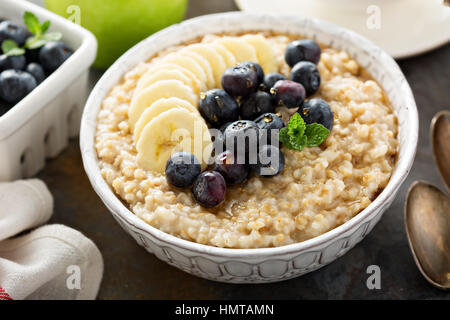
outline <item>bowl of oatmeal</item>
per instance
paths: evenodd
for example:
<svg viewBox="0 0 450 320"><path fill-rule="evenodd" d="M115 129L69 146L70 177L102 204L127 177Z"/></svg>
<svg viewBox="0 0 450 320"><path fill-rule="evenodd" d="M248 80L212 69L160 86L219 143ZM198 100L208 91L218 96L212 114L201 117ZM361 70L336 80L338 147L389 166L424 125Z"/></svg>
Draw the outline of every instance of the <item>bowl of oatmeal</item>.
<svg viewBox="0 0 450 320"><path fill-rule="evenodd" d="M168 28L146 39L128 51L105 73L92 92L84 111L80 141L84 167L94 189L117 221L137 242L160 259L191 274L217 281L237 283L259 283L286 280L315 270L329 263L356 245L375 225L392 202L412 165L417 145L418 119L414 98L407 82L398 66L390 56L366 39L348 30L319 20L301 17L240 13L225 13L199 17ZM290 69L283 56L289 42L299 39L312 39L320 44L321 54L317 67L321 77L320 87L308 97L325 101L334 115L332 129L323 143L296 151L282 145L284 169L271 178L251 174L244 182L227 187L223 201L213 208L202 204L189 188L175 188L163 171L168 157L166 137L174 127L191 128L186 124L196 120L201 122L205 114L195 109L207 90L220 87L220 76L225 68L240 62L250 60L259 62L266 73L277 72L289 77ZM206 128L200 139L204 146L199 153L192 151L201 161L201 171L209 165L201 156L211 152L206 143L212 138L207 134L209 125L205 123L195 127ZM289 119L295 111L281 106L275 111L283 119ZM211 68L198 57L198 52L209 59ZM158 109L166 110L157 116L153 113ZM166 77L162 81L154 82L160 76Z"/></svg>

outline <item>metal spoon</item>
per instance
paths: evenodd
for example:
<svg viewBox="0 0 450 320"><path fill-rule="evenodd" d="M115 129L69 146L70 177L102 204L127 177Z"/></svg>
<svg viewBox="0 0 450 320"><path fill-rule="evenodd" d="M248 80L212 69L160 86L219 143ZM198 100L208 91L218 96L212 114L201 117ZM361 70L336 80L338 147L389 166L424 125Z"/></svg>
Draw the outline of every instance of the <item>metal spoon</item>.
<svg viewBox="0 0 450 320"><path fill-rule="evenodd" d="M450 289L450 198L436 187L426 182L416 181L410 188L407 195L407 201L405 207L405 222L408 241L416 264L426 280L436 287L442 289ZM441 111L431 121L431 136L434 158L442 178L450 192L450 111Z"/></svg>
<svg viewBox="0 0 450 320"><path fill-rule="evenodd" d="M447 188L450 193L450 110L442 111L435 115L431 123L431 135L434 158L437 165L442 178L447 187Z"/></svg>
<svg viewBox="0 0 450 320"><path fill-rule="evenodd" d="M450 289L450 198L434 186L425 182L417 181L412 184L408 192L405 208L405 222L407 235L410 247L415 261L420 271L428 282L437 288L446 290Z"/></svg>

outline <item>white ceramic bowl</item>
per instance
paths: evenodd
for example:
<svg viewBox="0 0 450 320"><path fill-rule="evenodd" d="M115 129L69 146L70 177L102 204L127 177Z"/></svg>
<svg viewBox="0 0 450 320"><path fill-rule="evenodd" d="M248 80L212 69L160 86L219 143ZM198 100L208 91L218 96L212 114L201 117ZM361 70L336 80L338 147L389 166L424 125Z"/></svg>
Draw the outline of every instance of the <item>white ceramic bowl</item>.
<svg viewBox="0 0 450 320"><path fill-rule="evenodd" d="M51 20L50 31L60 31L63 35L63 40L75 50L74 54L59 68L29 94L6 113L0 117L0 181L8 181L24 177L32 176L44 167L46 158L54 157L66 147L70 137L76 137L79 132L81 116L87 95L89 69L96 56L97 42L94 36L88 31L70 21L48 11L27 1L19 0L0 0L0 17L8 19L23 26L23 15L25 11L30 11L37 15L41 22Z"/></svg>
<svg viewBox="0 0 450 320"><path fill-rule="evenodd" d="M239 13L224 13L195 18L170 27L151 36L128 51L105 73L91 93L84 111L81 128L81 148L85 169L93 187L119 224L141 245L160 259L180 269L197 276L222 282L243 283L252 283L275 282L295 277L315 270L329 263L345 253L363 239L379 220L384 212L393 201L400 186L406 177L412 165L416 150L418 134L418 117L414 98L407 82L395 61L386 53L364 38L350 31L319 20L298 17ZM347 51L379 82L387 94L399 119L399 130L400 150L397 164L389 183L379 196L366 209L344 224L324 234L306 241L281 247L256 249L230 249L213 247L183 240L152 227L136 216L121 202L101 176L94 144L96 128L96 118L103 99L110 89L121 80L123 75L139 62L146 60L156 52L162 49L206 34L248 30L273 30L286 33L300 34L336 48Z"/></svg>

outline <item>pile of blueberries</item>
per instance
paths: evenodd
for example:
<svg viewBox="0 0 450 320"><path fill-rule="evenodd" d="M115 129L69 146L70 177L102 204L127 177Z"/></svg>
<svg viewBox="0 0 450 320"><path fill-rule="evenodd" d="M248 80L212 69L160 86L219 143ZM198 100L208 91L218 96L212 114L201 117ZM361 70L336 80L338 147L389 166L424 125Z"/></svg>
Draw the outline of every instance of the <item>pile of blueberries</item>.
<svg viewBox="0 0 450 320"><path fill-rule="evenodd" d="M193 197L204 207L215 207L224 201L226 193L226 185L235 185L244 182L252 171L257 176L270 177L279 174L284 168L284 156L280 149L277 133L286 125L280 115L275 113L275 107L282 106L292 109L296 107L306 124L319 123L331 130L333 123L333 114L328 104L320 99L311 99L305 102L305 98L316 93L320 86L321 78L316 65L320 61L321 50L318 44L311 40L297 40L288 44L285 53L285 60L292 69L289 80L280 73L272 73L265 75L260 65L254 62L243 62L225 71L222 76L222 89L214 89L201 94L199 105L199 111L212 128L220 129L221 137L215 136L215 147L225 145L225 152L215 152L214 167L202 173L200 164L193 154L182 152L174 153L168 161L166 167L166 177L172 185L182 188L192 186ZM238 141L245 142L240 151L236 147ZM252 158L252 152L256 152L256 157ZM269 163L260 159L270 159ZM240 141L239 137L246 137ZM256 137L254 140L247 137Z"/></svg>
<svg viewBox="0 0 450 320"><path fill-rule="evenodd" d="M8 110L21 100L58 68L66 60L72 55L73 51L68 45L61 41L47 41L42 47L33 49L25 49L24 54L10 55L4 53L0 55L0 115ZM26 28L9 21L0 18L0 48L5 40L13 40L19 47L23 48L26 42L32 35Z"/></svg>

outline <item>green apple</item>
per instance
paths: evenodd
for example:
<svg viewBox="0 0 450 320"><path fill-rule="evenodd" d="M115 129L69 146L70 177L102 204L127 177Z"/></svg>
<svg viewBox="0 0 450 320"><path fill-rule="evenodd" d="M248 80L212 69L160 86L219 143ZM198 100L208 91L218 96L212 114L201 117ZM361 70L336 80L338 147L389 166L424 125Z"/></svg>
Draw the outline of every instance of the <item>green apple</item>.
<svg viewBox="0 0 450 320"><path fill-rule="evenodd" d="M95 67L103 69L108 67L128 49L140 41L153 33L170 25L181 21L185 14L188 0L76 0L45 0L45 5L48 9L81 25L91 31L97 38L99 47L97 58L94 64Z"/></svg>

